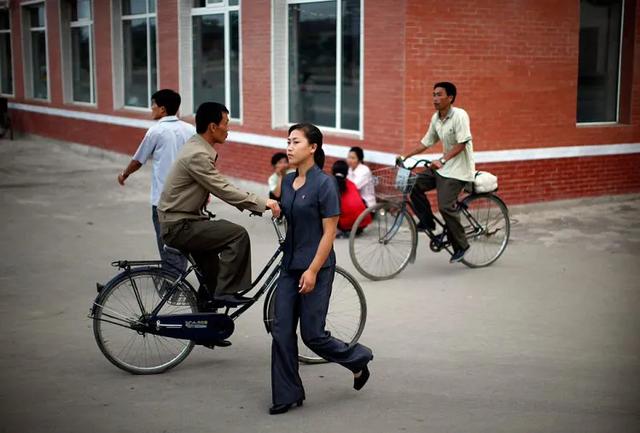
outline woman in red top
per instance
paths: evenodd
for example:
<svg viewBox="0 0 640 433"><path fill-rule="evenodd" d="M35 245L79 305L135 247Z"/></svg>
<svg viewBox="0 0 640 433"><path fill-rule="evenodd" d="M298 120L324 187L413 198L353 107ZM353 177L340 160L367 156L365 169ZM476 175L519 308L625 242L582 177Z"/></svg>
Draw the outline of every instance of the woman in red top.
<svg viewBox="0 0 640 433"><path fill-rule="evenodd" d="M366 209L366 205L361 196L355 184L347 179L348 170L348 166L345 161L339 160L332 165L332 172L336 179L340 194L340 200L341 212L338 223L338 229L348 236L348 234L359 215ZM372 215L368 215L361 223L358 228L357 233L360 233L364 228L370 224Z"/></svg>

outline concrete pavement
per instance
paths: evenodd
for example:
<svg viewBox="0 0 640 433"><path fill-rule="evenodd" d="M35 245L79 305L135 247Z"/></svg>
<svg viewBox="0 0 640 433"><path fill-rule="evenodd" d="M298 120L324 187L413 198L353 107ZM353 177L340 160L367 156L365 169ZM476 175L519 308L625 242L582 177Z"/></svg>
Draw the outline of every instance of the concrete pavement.
<svg viewBox="0 0 640 433"><path fill-rule="evenodd" d="M95 281L106 281L115 273L109 262L121 258L154 258L156 254L148 201L149 169L134 174L124 188L116 184L116 176L129 158L37 137L29 137L14 141L0 140L0 285L2 326L0 332L0 432L142 432L343 432L639 432L640 423L640 197L635 196L513 207L512 241L503 257L489 268L474 270L448 263L446 255L430 253L424 241L416 262L392 281L370 282L356 273L349 261L346 239L335 241L339 264L354 272L366 292L369 314L362 341L375 350L371 382L359 393L351 389L351 373L336 365L301 366L307 397L304 407L276 417L267 415L270 399L270 338L264 331L259 307L239 319L231 348L213 351L197 347L187 360L168 374L138 377L127 374L110 365L96 347L87 313L95 294ZM251 234L255 272L273 250L276 242L267 219L251 218L217 202L212 206L220 218L231 218L246 226ZM243 183L251 189L265 191L265 186Z"/></svg>

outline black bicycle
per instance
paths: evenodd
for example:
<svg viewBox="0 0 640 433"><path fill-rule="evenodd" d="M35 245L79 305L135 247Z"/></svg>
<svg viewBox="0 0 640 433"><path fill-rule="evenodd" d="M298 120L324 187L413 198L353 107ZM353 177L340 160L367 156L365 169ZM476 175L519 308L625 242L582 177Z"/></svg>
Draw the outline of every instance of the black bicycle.
<svg viewBox="0 0 640 433"><path fill-rule="evenodd" d="M399 273L410 263L415 261L418 243L418 230L413 215L416 214L409 197L417 178L413 171L420 165L430 165L430 160L423 159L418 161L411 167L399 166L377 170L373 173L376 184L376 195L379 201L376 205L367 208L356 220L351 231L349 246L351 260L358 271L367 278L373 280L382 280L391 278ZM506 249L510 233L510 223L507 205L494 193L476 193L472 191L458 200L461 222L464 228L470 248L466 253L462 262L469 267L475 268L488 266L496 261ZM452 255L453 251L444 222L435 215L436 231L429 230L423 231L429 239L430 249L434 252L446 251ZM369 217L373 218L369 226L358 234L356 229Z"/></svg>
<svg viewBox="0 0 640 433"><path fill-rule="evenodd" d="M174 367L184 360L197 344L212 348L231 336L234 330L234 320L256 303L261 296L266 294L263 309L263 322L269 334L274 318L274 300L277 295L276 287L281 265L282 245L284 241L283 228L286 222L272 219L279 242L279 246L250 287L240 294L247 296L256 289L250 302L237 307L219 305L205 311L198 311L197 293L186 279L193 271L201 285L203 280L201 272L191 256L187 255L190 265L186 271L176 274L163 269L160 261L116 261L111 264L122 271L104 285L97 283L98 293L90 311L95 339L102 353L115 366L133 374L155 374L164 372ZM326 324L326 329L333 335L350 344L357 342L365 326L367 308L364 294L356 279L340 267L336 267ZM299 358L301 362L312 363L326 362L301 344Z"/></svg>

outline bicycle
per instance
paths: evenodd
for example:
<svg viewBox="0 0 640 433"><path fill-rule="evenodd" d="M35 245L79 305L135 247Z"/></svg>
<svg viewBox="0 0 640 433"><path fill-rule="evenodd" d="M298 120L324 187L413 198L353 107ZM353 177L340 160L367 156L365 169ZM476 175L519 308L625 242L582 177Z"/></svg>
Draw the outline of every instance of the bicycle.
<svg viewBox="0 0 640 433"><path fill-rule="evenodd" d="M376 195L379 202L363 211L355 221L349 237L349 250L351 259L355 267L363 276L373 281L389 279L400 273L409 264L415 261L418 243L418 230L414 216L416 214L409 196L418 176L413 172L421 164L428 166L431 161L423 159L418 161L410 168L401 163L395 167L377 170L373 173L376 183ZM502 254L506 248L510 233L510 221L507 207L500 197L493 193L476 193L472 191L457 201L457 206L470 248L461 262L472 268L486 267L495 262ZM435 224L441 230L423 230L429 239L430 249L434 252L445 250L452 256L453 252L443 220L434 215ZM373 217L371 224L358 234L356 230L368 214Z"/></svg>
<svg viewBox="0 0 640 433"><path fill-rule="evenodd" d="M250 302L239 306L214 305L206 311L199 311L197 293L186 279L193 271L201 285L203 281L201 272L191 255L186 254L190 265L185 271L178 273L169 271L161 267L162 261L131 261L123 260L112 262L112 266L119 268L121 272L104 285L97 283L98 294L90 310L89 318L93 319L93 330L96 343L105 357L115 366L132 374L155 374L164 372L183 362L196 345L203 345L212 349L231 336L234 330L234 320L256 303L260 297L266 293L263 308L263 320L266 331L270 333L274 317L274 302L278 277L281 268L284 238L281 228L284 224L281 220L271 219L279 241L277 249L249 288L240 293L247 296L264 278L264 283L253 295ZM356 344L365 326L367 309L364 293L355 278L342 268L337 266L325 329L349 344ZM311 364L327 362L304 347L299 351L299 361Z"/></svg>

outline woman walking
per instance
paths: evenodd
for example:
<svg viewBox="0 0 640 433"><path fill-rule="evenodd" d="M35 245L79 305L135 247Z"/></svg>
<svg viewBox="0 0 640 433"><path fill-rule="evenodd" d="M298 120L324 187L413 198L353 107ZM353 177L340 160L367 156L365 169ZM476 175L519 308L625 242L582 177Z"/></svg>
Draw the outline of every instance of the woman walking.
<svg viewBox="0 0 640 433"><path fill-rule="evenodd" d="M299 319L302 340L315 353L331 362L338 363L351 371L354 376L353 386L357 391L364 386L370 375L367 365L373 358L371 350L360 344L351 346L331 336L324 328L335 269L335 256L333 245L340 213L340 200L334 179L322 171L325 157L322 148L322 133L313 124L294 124L289 130L287 154L290 164L296 167L297 171L286 176L282 183L281 207L288 223L284 249L283 265L279 279L275 301L275 319L272 330L272 393L273 405L270 409L270 414L286 413L295 404L300 407L306 395L298 371L298 350L296 328Z"/></svg>

